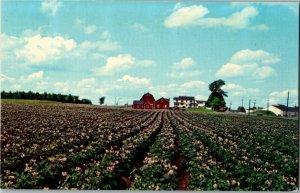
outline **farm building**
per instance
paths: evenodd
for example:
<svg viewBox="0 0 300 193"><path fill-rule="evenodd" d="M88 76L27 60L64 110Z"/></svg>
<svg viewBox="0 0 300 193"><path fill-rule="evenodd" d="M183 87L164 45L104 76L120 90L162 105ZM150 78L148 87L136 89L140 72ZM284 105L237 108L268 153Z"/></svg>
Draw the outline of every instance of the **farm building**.
<svg viewBox="0 0 300 193"><path fill-rule="evenodd" d="M178 96L180 97L175 97L173 98L174 102L174 107L185 108L192 108L196 107L196 102L195 97L187 96Z"/></svg>
<svg viewBox="0 0 300 193"><path fill-rule="evenodd" d="M286 110L287 112L287 116L290 117L298 117L299 109L300 108L296 106L294 107L288 107L284 105L279 104L277 105L273 105L269 107L269 111L271 111L277 115L278 116L285 116L286 114ZM267 108L262 109L265 110L267 110Z"/></svg>
<svg viewBox="0 0 300 193"><path fill-rule="evenodd" d="M155 104L155 108L158 109L169 109L169 99L163 98L161 98L157 100Z"/></svg>
<svg viewBox="0 0 300 193"><path fill-rule="evenodd" d="M206 101L199 100L195 100L195 97L189 96L180 96L178 97L174 97L174 107L183 108L191 108L204 107Z"/></svg>
<svg viewBox="0 0 300 193"><path fill-rule="evenodd" d="M205 107L205 105L206 101L200 100L196 100L196 106L199 107Z"/></svg>
<svg viewBox="0 0 300 193"><path fill-rule="evenodd" d="M147 93L143 95L140 100L134 100L133 103L132 107L135 109L168 109L169 107L169 99L163 98L161 98L156 101L155 100L152 94L148 93Z"/></svg>

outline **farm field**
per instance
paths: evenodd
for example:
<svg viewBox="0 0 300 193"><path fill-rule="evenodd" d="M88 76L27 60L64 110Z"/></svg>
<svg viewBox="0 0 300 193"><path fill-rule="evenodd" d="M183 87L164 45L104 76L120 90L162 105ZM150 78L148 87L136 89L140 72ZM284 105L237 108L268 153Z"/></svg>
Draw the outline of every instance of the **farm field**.
<svg viewBox="0 0 300 193"><path fill-rule="evenodd" d="M141 190L291 190L298 190L299 177L299 148L299 134L298 121L272 117L263 117L197 113L174 111L146 111L98 107L91 105L58 104L26 104L4 103L1 107L1 188L8 189L66 189Z"/></svg>

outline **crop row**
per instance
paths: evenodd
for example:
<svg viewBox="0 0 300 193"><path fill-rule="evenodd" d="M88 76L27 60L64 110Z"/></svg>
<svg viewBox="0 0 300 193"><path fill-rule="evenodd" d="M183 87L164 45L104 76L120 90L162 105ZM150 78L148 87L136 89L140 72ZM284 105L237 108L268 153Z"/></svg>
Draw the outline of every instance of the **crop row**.
<svg viewBox="0 0 300 193"><path fill-rule="evenodd" d="M295 190L299 181L298 176L298 139L299 135L297 123L291 120L214 114L204 114L170 111L144 111L77 105L29 105L3 104L1 111L1 188L60 189L94 189L167 190L185 189L190 190Z"/></svg>

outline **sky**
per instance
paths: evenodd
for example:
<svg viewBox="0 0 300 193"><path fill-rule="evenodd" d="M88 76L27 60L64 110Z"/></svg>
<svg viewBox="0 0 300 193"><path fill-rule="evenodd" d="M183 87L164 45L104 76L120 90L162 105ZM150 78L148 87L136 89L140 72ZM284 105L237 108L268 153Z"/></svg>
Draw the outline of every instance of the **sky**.
<svg viewBox="0 0 300 193"><path fill-rule="evenodd" d="M0 59L1 63L1 90L45 92L77 95L81 98L87 98L97 105L99 97L105 96L106 105L114 105L117 100L120 106L140 99L144 93L149 92L157 99L164 97L169 98L173 107L173 97L184 96L193 96L198 100L207 100L210 93L207 86L215 80L222 79L227 84L221 88L229 93L225 100L227 105L236 108L244 102L245 107L251 99L251 105L266 107L268 99L271 104L286 104L287 93L290 93L289 105L298 105L299 17L298 3L262 2L246 2L156 1L91 1L53 0L29 1L3 0L1 7Z"/></svg>

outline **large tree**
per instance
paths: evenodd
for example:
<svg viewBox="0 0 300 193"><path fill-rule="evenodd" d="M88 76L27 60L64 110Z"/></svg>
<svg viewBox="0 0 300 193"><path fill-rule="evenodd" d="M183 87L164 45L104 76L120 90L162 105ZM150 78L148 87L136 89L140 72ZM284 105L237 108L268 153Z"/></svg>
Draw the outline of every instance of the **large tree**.
<svg viewBox="0 0 300 193"><path fill-rule="evenodd" d="M207 101L206 104L207 107L211 107L212 109L217 111L218 110L222 107L225 108L226 104L225 99L224 101L224 96L227 97L228 97L227 92L224 91L220 88L225 85L225 81L221 79L215 81L210 84L209 85L209 89L211 92L210 96L209 96Z"/></svg>

